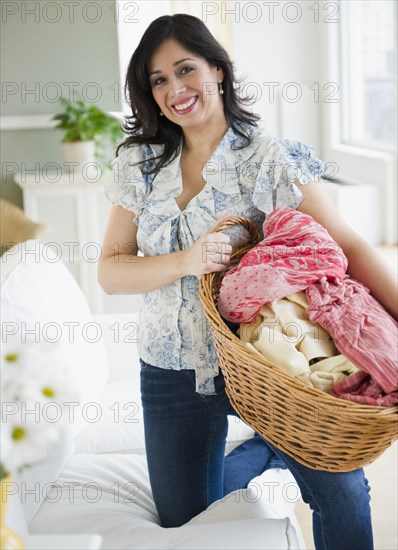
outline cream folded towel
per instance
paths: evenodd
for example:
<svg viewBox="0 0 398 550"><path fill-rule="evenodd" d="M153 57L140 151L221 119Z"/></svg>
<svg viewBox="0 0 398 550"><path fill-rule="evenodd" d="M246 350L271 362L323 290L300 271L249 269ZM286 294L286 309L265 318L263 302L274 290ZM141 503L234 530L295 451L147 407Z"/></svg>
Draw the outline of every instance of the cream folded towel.
<svg viewBox="0 0 398 550"><path fill-rule="evenodd" d="M347 358L339 354L328 332L319 325L311 322L308 317L306 309L309 304L304 291L286 298L264 304L252 322L240 325L239 335L249 349L259 354L284 371L296 377L309 387L314 387L328 393L335 383L358 370Z"/></svg>

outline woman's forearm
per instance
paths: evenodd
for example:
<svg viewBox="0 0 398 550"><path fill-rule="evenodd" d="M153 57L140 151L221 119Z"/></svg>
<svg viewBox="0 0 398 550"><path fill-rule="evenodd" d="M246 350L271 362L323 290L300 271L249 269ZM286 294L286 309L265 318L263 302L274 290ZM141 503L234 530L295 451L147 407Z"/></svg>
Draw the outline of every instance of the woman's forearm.
<svg viewBox="0 0 398 550"><path fill-rule="evenodd" d="M184 270L183 251L169 254L150 257L136 256L128 254L120 254L108 257L101 260L98 270L98 282L107 294L139 294L166 286L176 281L185 275Z"/></svg>
<svg viewBox="0 0 398 550"><path fill-rule="evenodd" d="M213 233L213 229L195 242L191 248L176 252L162 255L145 257L136 255L137 247L135 241L132 246L126 239L124 249L131 247L129 253L112 253L114 246L104 246L105 253L101 259L98 268L98 282L107 294L137 294L154 290L169 285L185 276L194 275L200 278L203 274L226 270L232 248L230 244L230 237L220 232Z"/></svg>
<svg viewBox="0 0 398 550"><path fill-rule="evenodd" d="M348 269L348 274L361 282L368 287L372 294L385 308L394 318L398 320L398 290L397 277L391 268L375 248L363 240L359 244L345 252L349 262Z"/></svg>

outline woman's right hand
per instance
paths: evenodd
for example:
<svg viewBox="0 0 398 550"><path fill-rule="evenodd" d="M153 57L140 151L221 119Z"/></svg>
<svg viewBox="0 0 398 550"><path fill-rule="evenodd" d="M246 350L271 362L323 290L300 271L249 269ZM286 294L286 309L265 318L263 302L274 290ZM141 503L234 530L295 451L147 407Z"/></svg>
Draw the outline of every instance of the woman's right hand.
<svg viewBox="0 0 398 550"><path fill-rule="evenodd" d="M215 225L209 232L202 237L190 248L184 251L183 270L185 275L195 275L198 277L208 273L225 271L228 265L232 248L230 244L230 237L221 232L214 232ZM222 220L218 220L217 224Z"/></svg>
<svg viewBox="0 0 398 550"><path fill-rule="evenodd" d="M200 239L189 249L185 250L184 269L187 275L195 275L199 277L208 273L225 271L229 262L232 249L230 243L230 238L222 233L216 233L212 232L205 235Z"/></svg>

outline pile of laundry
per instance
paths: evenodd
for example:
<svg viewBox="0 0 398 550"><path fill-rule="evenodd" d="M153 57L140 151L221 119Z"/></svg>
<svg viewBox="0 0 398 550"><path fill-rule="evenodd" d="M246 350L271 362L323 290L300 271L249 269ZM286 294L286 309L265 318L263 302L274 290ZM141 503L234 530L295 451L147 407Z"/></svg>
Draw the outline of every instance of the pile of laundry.
<svg viewBox="0 0 398 550"><path fill-rule="evenodd" d="M325 229L311 217L292 208L282 207L272 212L263 225L264 239L243 256L239 264L224 275L220 290L218 308L224 320L240 323L239 336L247 346L307 385L330 393L338 397L364 404L386 406L398 405L398 324L361 283L346 274L348 262L342 250Z"/></svg>

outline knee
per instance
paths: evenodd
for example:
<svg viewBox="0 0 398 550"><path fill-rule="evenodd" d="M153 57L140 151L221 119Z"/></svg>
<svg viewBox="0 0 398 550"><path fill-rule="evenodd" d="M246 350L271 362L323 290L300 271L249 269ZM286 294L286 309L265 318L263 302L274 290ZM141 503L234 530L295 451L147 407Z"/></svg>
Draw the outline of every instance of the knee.
<svg viewBox="0 0 398 550"><path fill-rule="evenodd" d="M352 512L356 508L360 510L366 508L370 501L370 487L362 469L351 472L337 473L323 473L317 482L314 487L302 489L302 496L304 501L310 505L313 510L325 509L325 507L338 507L342 510L346 509Z"/></svg>

